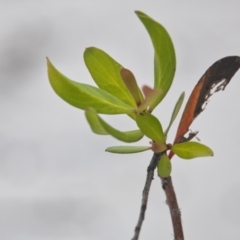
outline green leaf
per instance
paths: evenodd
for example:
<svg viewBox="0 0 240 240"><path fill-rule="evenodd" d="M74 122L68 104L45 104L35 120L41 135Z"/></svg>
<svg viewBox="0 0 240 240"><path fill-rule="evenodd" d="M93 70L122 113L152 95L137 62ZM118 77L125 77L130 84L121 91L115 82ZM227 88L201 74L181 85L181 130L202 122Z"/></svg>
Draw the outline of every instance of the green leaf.
<svg viewBox="0 0 240 240"><path fill-rule="evenodd" d="M145 111L143 110L148 110L146 111L150 112L154 109L152 107L153 105L162 93L163 92L159 89L151 89L151 88L147 86L143 86L143 92L145 96L145 98L141 104L139 106L137 110L138 113Z"/></svg>
<svg viewBox="0 0 240 240"><path fill-rule="evenodd" d="M94 47L86 48L84 53L84 57L85 63L91 75L98 87L108 92L116 97L128 105L133 107L137 107L135 101L133 97L125 85L121 77L120 72L122 66L112 58L108 54L103 51L99 49Z"/></svg>
<svg viewBox="0 0 240 240"><path fill-rule="evenodd" d="M90 126L92 131L97 134L102 135L109 135L109 134L102 125L99 119L99 117L96 112L93 108L87 108L85 111L85 115L88 122Z"/></svg>
<svg viewBox="0 0 240 240"><path fill-rule="evenodd" d="M126 113L131 114L134 110L134 108L126 104L117 98L105 91L89 85L81 83L76 82L69 79L58 71L52 64L49 60L47 60L48 70L48 77L51 85L55 92L64 100L70 104L76 107L81 109L85 109L88 107L93 107L98 113L109 114L121 114Z"/></svg>
<svg viewBox="0 0 240 240"><path fill-rule="evenodd" d="M165 135L166 137L170 128L177 116L182 105L184 99L185 93L183 92L180 96L175 106L171 117L170 122L167 128L164 133Z"/></svg>
<svg viewBox="0 0 240 240"><path fill-rule="evenodd" d="M110 147L105 150L105 151L113 153L124 154L128 154L141 152L145 151L150 150L150 147L148 146L112 146L114 147Z"/></svg>
<svg viewBox="0 0 240 240"><path fill-rule="evenodd" d="M170 176L172 168L171 163L171 162L166 154L163 154L160 159L158 163L158 175L161 177L165 178Z"/></svg>
<svg viewBox="0 0 240 240"><path fill-rule="evenodd" d="M135 130L122 132L112 127L105 122L99 117L99 119L102 125L108 133L117 139L126 142L130 143L132 142L136 142L143 138L143 133L139 130Z"/></svg>
<svg viewBox="0 0 240 240"><path fill-rule="evenodd" d="M142 132L146 136L154 141L164 143L165 141L165 137L163 132L162 127L159 121L156 117L149 113L145 112L146 113L141 113L137 115L136 120L136 122L139 128Z"/></svg>
<svg viewBox="0 0 240 240"><path fill-rule="evenodd" d="M176 65L176 60L174 48L172 41L168 33L164 27L153 19L148 16L140 11L136 11L137 15L144 25L150 36L154 49L155 54L154 55L154 88L163 90L163 92L159 99L154 103L153 107L157 106L166 95L172 83L174 77Z"/></svg>
<svg viewBox="0 0 240 240"><path fill-rule="evenodd" d="M135 100L137 107L143 100L143 96L141 91L138 86L135 78L132 72L129 70L125 68L122 68L120 72L121 77L122 79L129 91L132 95Z"/></svg>
<svg viewBox="0 0 240 240"><path fill-rule="evenodd" d="M186 142L182 143L174 144L171 149L175 154L181 158L186 159L190 159L194 158L199 157L213 156L213 152L208 146L201 144L197 142Z"/></svg>
<svg viewBox="0 0 240 240"><path fill-rule="evenodd" d="M139 130L128 131L124 132L118 130L112 127L107 123L99 116L98 116L96 111L92 108L89 108L85 110L85 114L89 124L90 124L91 128L94 133L103 135L104 134L109 134L119 140L126 142L134 142L138 141L143 137L143 133Z"/></svg>

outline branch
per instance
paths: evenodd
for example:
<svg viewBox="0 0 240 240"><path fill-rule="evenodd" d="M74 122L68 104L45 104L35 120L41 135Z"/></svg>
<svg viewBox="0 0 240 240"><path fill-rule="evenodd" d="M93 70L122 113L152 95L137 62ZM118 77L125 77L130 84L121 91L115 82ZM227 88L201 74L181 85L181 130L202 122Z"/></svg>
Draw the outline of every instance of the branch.
<svg viewBox="0 0 240 240"><path fill-rule="evenodd" d="M171 216L174 233L174 240L184 240L184 236L182 227L181 216L181 212L178 206L178 204L175 192L173 186L171 176L167 177L169 178L161 178L162 183L162 187L165 192L166 196L166 202L169 207L170 212Z"/></svg>
<svg viewBox="0 0 240 240"><path fill-rule="evenodd" d="M145 213L147 206L148 198L151 185L154 175L154 171L161 156L161 153L154 153L150 163L147 169L147 177L145 183L145 184L142 195L142 203L141 205L139 218L137 224L135 228L134 237L131 239L134 240L138 240L142 225L143 222L145 217Z"/></svg>

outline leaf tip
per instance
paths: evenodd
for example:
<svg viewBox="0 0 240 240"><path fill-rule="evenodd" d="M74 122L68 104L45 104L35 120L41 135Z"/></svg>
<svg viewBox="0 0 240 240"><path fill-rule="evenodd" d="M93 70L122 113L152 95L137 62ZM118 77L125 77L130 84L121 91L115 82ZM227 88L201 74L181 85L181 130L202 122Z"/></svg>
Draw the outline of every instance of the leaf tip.
<svg viewBox="0 0 240 240"><path fill-rule="evenodd" d="M48 67L51 63L51 62L49 58L47 57L46 56L46 60Z"/></svg>
<svg viewBox="0 0 240 240"><path fill-rule="evenodd" d="M55 68L54 66L48 57L46 57L47 68L48 76L50 76L50 72L51 72L56 69Z"/></svg>
<svg viewBox="0 0 240 240"><path fill-rule="evenodd" d="M139 17L141 17L145 15L142 11L136 10L135 9L135 14Z"/></svg>
<svg viewBox="0 0 240 240"><path fill-rule="evenodd" d="M92 49L94 47L86 47L84 51L84 54L88 51Z"/></svg>

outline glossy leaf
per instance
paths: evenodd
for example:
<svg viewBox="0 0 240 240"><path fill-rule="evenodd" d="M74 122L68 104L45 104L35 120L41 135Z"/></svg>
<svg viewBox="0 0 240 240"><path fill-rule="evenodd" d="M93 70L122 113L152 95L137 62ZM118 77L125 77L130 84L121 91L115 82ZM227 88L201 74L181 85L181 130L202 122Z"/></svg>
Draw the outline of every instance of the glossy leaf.
<svg viewBox="0 0 240 240"><path fill-rule="evenodd" d="M171 163L171 162L166 154L163 154L160 159L158 163L157 170L158 168L158 175L161 177L165 178L170 176L172 168Z"/></svg>
<svg viewBox="0 0 240 240"><path fill-rule="evenodd" d="M199 157L213 156L213 152L208 146L201 144L197 142L186 142L182 143L174 144L171 149L175 154L181 158L186 159L190 159L194 158Z"/></svg>
<svg viewBox="0 0 240 240"><path fill-rule="evenodd" d="M165 135L166 137L170 128L177 116L182 105L184 99L185 93L183 92L180 96L175 106L171 117L170 122L167 128L164 133Z"/></svg>
<svg viewBox="0 0 240 240"><path fill-rule="evenodd" d="M112 146L114 147L110 147L105 150L105 151L113 153L124 154L138 153L141 152L145 151L150 150L150 147L148 146Z"/></svg>
<svg viewBox="0 0 240 240"><path fill-rule="evenodd" d="M86 108L85 114L89 124L90 124L92 131L97 134L109 134L119 140L126 142L134 142L138 141L143 137L143 133L139 130L128 131L124 132L118 130L112 127L107 123L99 116L98 116L96 111L94 109L90 108L88 108L87 110Z"/></svg>
<svg viewBox="0 0 240 240"><path fill-rule="evenodd" d="M112 58L108 54L103 51L95 47L91 47L86 49L84 53L84 57L85 63L92 77L98 86L100 88L108 92L116 97L128 105L135 107L137 106L133 97L122 80L120 73L122 66Z"/></svg>
<svg viewBox="0 0 240 240"><path fill-rule="evenodd" d="M144 100L143 101L139 106L137 110L138 113L140 113L146 110L149 112L151 112L153 109L153 105L162 93L163 92L159 89L153 89L147 86L143 86L143 92L145 96Z"/></svg>
<svg viewBox="0 0 240 240"><path fill-rule="evenodd" d="M168 91L172 83L174 77L176 65L176 60L174 48L172 41L168 33L164 27L153 19L141 12L137 11L136 13L137 15L144 25L150 36L154 49L155 54L154 55L154 88L163 90L163 92L159 99L154 103L153 108L158 105L159 102L164 98Z"/></svg>
<svg viewBox="0 0 240 240"><path fill-rule="evenodd" d="M135 100L137 107L143 100L143 96L141 91L138 86L135 78L132 72L129 70L125 68L123 68L120 70L120 74L122 79L129 91L132 95Z"/></svg>
<svg viewBox="0 0 240 240"><path fill-rule="evenodd" d="M198 115L204 110L207 103L209 99L213 94L215 92L222 90L224 90L227 85L231 79L240 67L240 57L236 56L229 56L231 57L226 57L219 60L212 65L208 69L200 79L197 84L194 88L189 98L182 115L174 142L175 143L179 142L188 130L191 124Z"/></svg>
<svg viewBox="0 0 240 240"><path fill-rule="evenodd" d="M101 89L85 84L76 82L69 79L58 71L52 64L49 60L47 60L48 70L48 75L50 83L55 92L64 100L70 104L76 107L81 109L85 109L88 107L93 107L98 113L109 114L120 114L127 113L131 114L134 109L109 93Z"/></svg>
<svg viewBox="0 0 240 240"><path fill-rule="evenodd" d="M139 128L142 132L145 135L149 138L156 142L159 142L164 143L165 141L165 137L163 132L162 127L159 121L156 117L151 114L146 112L147 113L142 113L137 115L136 120L136 122Z"/></svg>

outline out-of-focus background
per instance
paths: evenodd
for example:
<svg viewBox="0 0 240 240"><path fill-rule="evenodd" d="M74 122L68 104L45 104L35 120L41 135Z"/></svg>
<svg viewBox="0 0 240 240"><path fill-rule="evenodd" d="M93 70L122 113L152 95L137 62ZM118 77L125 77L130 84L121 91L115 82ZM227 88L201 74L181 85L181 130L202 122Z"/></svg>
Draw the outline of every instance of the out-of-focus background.
<svg viewBox="0 0 240 240"><path fill-rule="evenodd" d="M171 36L175 46L177 58L177 69L173 85L169 93L154 113L166 128L175 102L182 91L186 91L187 98L192 89L206 69L217 60L228 55L240 55L240 2L236 0L188 1L139 0L127 1L98 0L62 1L52 0L32 1L0 0L0 7L0 202L0 240L119 240L131 238L139 213L142 191L146 175L146 169L151 157L151 152L120 156L107 153L103 150L108 146L122 144L111 137L94 135L90 130L82 111L67 104L54 93L49 84L46 71L46 59L47 55L58 69L73 80L95 85L83 62L83 52L86 47L93 46L103 49L124 66L132 70L141 86L153 84L153 49L147 32L133 11L141 10L164 25ZM198 130L201 141L211 147L215 153L214 158L202 158L190 161L184 161L174 156L172 177L182 212L183 223L186 239L203 240L233 240L240 239L240 139L240 72L238 72L224 91L214 95L206 109L193 124L192 130ZM159 179L155 177L151 188L148 208L140 239L173 239L171 220ZM123 130L129 130L135 127L130 118L119 116L105 116L106 121ZM173 140L177 125L176 121L169 136L169 142ZM145 137L138 145L146 145L150 141Z"/></svg>

